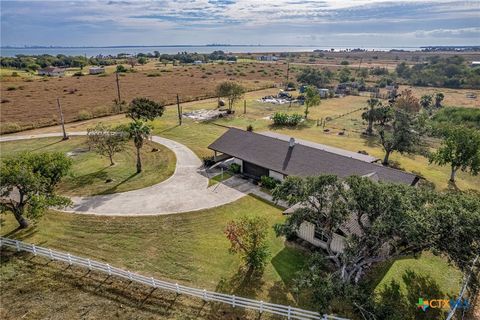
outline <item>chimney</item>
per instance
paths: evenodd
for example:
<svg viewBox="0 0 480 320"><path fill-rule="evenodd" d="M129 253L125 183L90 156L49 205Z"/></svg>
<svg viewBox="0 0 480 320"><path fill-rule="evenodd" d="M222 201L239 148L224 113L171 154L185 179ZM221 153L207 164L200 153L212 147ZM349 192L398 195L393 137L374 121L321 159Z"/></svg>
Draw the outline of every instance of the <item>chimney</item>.
<svg viewBox="0 0 480 320"><path fill-rule="evenodd" d="M292 148L293 148L295 144L295 140L292 136L289 141L289 147Z"/></svg>

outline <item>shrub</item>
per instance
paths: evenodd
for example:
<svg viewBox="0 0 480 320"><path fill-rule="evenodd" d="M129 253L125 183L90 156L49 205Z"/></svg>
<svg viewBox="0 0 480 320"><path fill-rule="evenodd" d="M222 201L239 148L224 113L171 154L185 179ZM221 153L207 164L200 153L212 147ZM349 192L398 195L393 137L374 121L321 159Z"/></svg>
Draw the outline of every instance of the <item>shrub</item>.
<svg viewBox="0 0 480 320"><path fill-rule="evenodd" d="M76 72L72 75L75 76L84 76L84 74L80 71Z"/></svg>
<svg viewBox="0 0 480 320"><path fill-rule="evenodd" d="M253 132L253 126L250 124L249 124L246 129L246 131L251 132Z"/></svg>
<svg viewBox="0 0 480 320"><path fill-rule="evenodd" d="M236 163L232 163L229 168L229 171L234 174L236 174L240 173L241 170L241 166L240 165Z"/></svg>
<svg viewBox="0 0 480 320"><path fill-rule="evenodd" d="M214 157L212 156L206 156L202 158L203 162L203 163L205 167L209 167L215 164Z"/></svg>
<svg viewBox="0 0 480 320"><path fill-rule="evenodd" d="M280 181L276 179L269 176L261 176L260 180L260 184L262 187L267 189L270 190L274 189L280 182Z"/></svg>
<svg viewBox="0 0 480 320"><path fill-rule="evenodd" d="M343 65L349 65L349 62L345 60L343 60L343 62L342 60L340 64Z"/></svg>
<svg viewBox="0 0 480 320"><path fill-rule="evenodd" d="M17 89L17 88L13 86L9 86L8 88L7 86L7 91L13 91Z"/></svg>
<svg viewBox="0 0 480 320"><path fill-rule="evenodd" d="M11 122L1 123L1 133L4 134L10 133L17 132L22 130L22 127L17 123Z"/></svg>
<svg viewBox="0 0 480 320"><path fill-rule="evenodd" d="M93 115L96 117L108 115L110 114L110 111L108 107L104 106L98 106L100 107L95 107L93 110Z"/></svg>
<svg viewBox="0 0 480 320"><path fill-rule="evenodd" d="M120 73L124 73L128 71L126 67L122 65L117 65L116 70L116 72Z"/></svg>
<svg viewBox="0 0 480 320"><path fill-rule="evenodd" d="M81 110L78 112L77 119L81 121L83 120L87 120L93 118L92 113L86 110Z"/></svg>
<svg viewBox="0 0 480 320"><path fill-rule="evenodd" d="M276 112L272 118L274 125L287 126L295 126L299 124L302 120L303 119L302 115L298 114L293 114L289 115L285 113Z"/></svg>

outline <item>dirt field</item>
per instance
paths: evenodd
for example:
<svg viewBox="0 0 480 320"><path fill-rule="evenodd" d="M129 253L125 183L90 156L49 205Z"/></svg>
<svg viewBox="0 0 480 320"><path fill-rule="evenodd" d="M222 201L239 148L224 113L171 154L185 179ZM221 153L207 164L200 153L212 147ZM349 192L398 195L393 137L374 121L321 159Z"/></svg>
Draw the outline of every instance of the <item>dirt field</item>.
<svg viewBox="0 0 480 320"><path fill-rule="evenodd" d="M128 102L135 97L142 96L169 104L175 103L177 92L182 102L193 101L213 97L216 85L225 80L239 81L249 90L256 90L282 84L286 79L287 61L291 61L289 79L294 80L301 69L308 66L336 70L343 67L340 63L345 60L349 62L349 67L354 69L360 66L369 68L379 66L394 69L398 62L403 61L414 64L439 53L385 52L311 52L309 53L294 53L275 62L257 62L251 59L239 59L239 63L212 63L200 65L175 66L152 60L145 65L138 65L133 70L120 76L121 99ZM67 76L62 78L44 78L20 72L17 77L11 77L11 70L2 69L0 73L1 78L0 133L7 133L57 124L59 120L56 98L60 98L66 122L70 122L113 114L113 99L118 98L114 72L116 66L109 66L105 75L87 75L79 77L70 76L80 69L70 69ZM480 107L480 90L413 87L415 96L440 92L445 94L443 105L471 107ZM463 53L462 55L467 61L480 58L479 53ZM477 98L467 98L468 93L475 93ZM412 87L402 85L400 91ZM441 53L448 56L454 53Z"/></svg>
<svg viewBox="0 0 480 320"><path fill-rule="evenodd" d="M480 108L480 90L466 89L435 88L429 87L417 87L401 85L399 88L399 93L405 89L413 90L412 91L415 96L419 98L423 95L433 95L436 93L440 92L444 94L445 98L442 103L442 105L447 106L457 107ZM472 93L476 95L476 98L468 98L466 94Z"/></svg>
<svg viewBox="0 0 480 320"><path fill-rule="evenodd" d="M1 84L1 105L0 110L2 133L43 126L57 123L59 118L56 99L60 98L66 121L83 120L112 113L113 99L117 98L117 91L114 73L104 75L88 75L80 77L48 78L41 78L3 77ZM171 104L176 101L176 93L180 95L181 101L190 101L202 99L213 96L216 85L220 82L226 80L234 80L240 82L249 90L259 89L272 86L283 81L286 67L283 63L262 64L254 63L224 64L212 64L197 66L182 66L174 67L156 63L152 63L147 66L135 67L135 72L122 74L120 78L121 98L127 102L136 97L145 97Z"/></svg>

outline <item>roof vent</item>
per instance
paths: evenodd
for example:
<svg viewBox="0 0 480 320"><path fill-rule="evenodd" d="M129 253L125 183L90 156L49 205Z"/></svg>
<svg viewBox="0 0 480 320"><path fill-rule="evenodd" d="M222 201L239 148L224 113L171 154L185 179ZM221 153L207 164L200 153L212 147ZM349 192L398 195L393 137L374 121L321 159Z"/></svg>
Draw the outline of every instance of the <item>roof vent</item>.
<svg viewBox="0 0 480 320"><path fill-rule="evenodd" d="M295 140L292 136L289 141L289 147L292 148L293 148L295 144Z"/></svg>

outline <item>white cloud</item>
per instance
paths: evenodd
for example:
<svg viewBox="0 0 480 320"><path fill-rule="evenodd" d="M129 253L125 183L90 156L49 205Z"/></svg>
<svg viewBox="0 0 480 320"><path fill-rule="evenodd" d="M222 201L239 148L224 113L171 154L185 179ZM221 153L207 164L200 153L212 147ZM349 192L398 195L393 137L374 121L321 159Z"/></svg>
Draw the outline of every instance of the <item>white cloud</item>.
<svg viewBox="0 0 480 320"><path fill-rule="evenodd" d="M97 44L101 42L108 45L132 43L137 44L168 43L206 43L215 42L238 43L281 43L285 41L306 42L321 41L328 37L341 37L350 43L357 37L358 43L376 36L395 44L395 39L383 38L384 34L395 34L404 39L428 41L443 38L474 39L480 28L480 1L454 2L450 0L428 1L366 0L303 0L193 0L97 1L1 1L1 20L2 44L36 43L47 40L51 44ZM90 43L78 43L79 39Z"/></svg>

